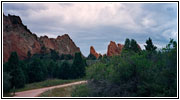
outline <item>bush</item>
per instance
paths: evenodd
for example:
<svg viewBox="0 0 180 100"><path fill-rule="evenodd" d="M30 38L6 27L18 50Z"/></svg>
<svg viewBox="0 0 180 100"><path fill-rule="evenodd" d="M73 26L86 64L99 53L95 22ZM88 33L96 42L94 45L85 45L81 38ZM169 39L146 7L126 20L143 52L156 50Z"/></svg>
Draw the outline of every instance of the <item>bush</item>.
<svg viewBox="0 0 180 100"><path fill-rule="evenodd" d="M86 73L87 77L89 81L88 87L92 90L90 91L92 96L104 96L112 97L110 96L125 97L150 97L148 96L155 97L173 97L177 96L177 47L175 42L171 41L166 48L161 51L152 53L152 52L147 51L143 51L140 53L136 53L131 51L125 50L122 54L121 56L114 56L105 60L101 60L100 62L88 67Z"/></svg>
<svg viewBox="0 0 180 100"><path fill-rule="evenodd" d="M87 85L88 84L80 84L82 85L77 85L72 91L71 96L74 97L88 97L92 94L90 94L90 90Z"/></svg>
<svg viewBox="0 0 180 100"><path fill-rule="evenodd" d="M8 93L9 92L11 88L11 84L10 81L11 77L7 72L3 72L3 93Z"/></svg>

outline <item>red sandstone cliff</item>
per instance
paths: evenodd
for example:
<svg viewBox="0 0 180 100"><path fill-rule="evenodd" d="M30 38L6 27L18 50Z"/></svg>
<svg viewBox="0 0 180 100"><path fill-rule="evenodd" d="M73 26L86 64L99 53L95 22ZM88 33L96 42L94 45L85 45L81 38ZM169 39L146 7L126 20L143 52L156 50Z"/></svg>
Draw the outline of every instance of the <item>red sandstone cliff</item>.
<svg viewBox="0 0 180 100"><path fill-rule="evenodd" d="M97 59L100 55L101 54L98 54L95 50L93 46L91 46L90 49L90 54L94 55Z"/></svg>
<svg viewBox="0 0 180 100"><path fill-rule="evenodd" d="M110 44L108 45L107 56L119 55L121 52L123 47L124 46L120 44L116 45L117 44L113 41L110 41Z"/></svg>
<svg viewBox="0 0 180 100"><path fill-rule="evenodd" d="M69 34L65 34L61 36L59 36L55 39L53 38L49 38L46 36L41 36L39 39L39 40L41 44L42 47L43 45L46 49L46 52L50 52L50 49L54 50L60 54L70 54L72 55L76 52L80 52L80 49L79 49L68 35Z"/></svg>
<svg viewBox="0 0 180 100"><path fill-rule="evenodd" d="M119 43L117 45L114 41L110 41L110 45L109 43L107 50L107 54L103 54L103 57L107 55L108 56L121 55L122 50L123 50L124 45ZM95 57L96 55L96 59L97 58L101 55L97 53L93 47L92 45L90 48L90 53L94 55ZM138 47L141 51L141 48L138 43Z"/></svg>
<svg viewBox="0 0 180 100"><path fill-rule="evenodd" d="M51 48L52 49L56 51L60 54L72 54L72 55L76 52L80 52L80 50L70 38L67 34L60 36L59 35L56 39L52 38L47 38L49 37L45 36L39 38L34 34L32 34L30 30L24 25L23 24L19 16L9 15L7 16L3 15L3 62L6 62L8 59L11 53L11 52L16 51L20 59L24 59L27 58L27 52L30 51L31 53L32 54L41 53L42 50L41 50L43 46L46 48L46 52L49 52Z"/></svg>

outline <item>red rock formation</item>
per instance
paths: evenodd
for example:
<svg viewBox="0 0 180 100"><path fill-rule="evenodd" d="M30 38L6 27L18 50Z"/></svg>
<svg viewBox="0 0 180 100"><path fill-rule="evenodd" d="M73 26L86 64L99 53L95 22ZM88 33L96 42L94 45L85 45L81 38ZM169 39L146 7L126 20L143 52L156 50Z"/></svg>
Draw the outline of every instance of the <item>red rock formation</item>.
<svg viewBox="0 0 180 100"><path fill-rule="evenodd" d="M121 54L122 50L124 46L125 45L123 45L119 43L117 44L118 46L119 54Z"/></svg>
<svg viewBox="0 0 180 100"><path fill-rule="evenodd" d="M6 62L8 59L11 53L11 52L16 51L20 59L24 59L27 58L27 52L30 51L32 55L33 54L41 53L41 49L43 45L46 49L46 52L50 52L50 49L52 49L56 51L60 54L72 54L72 55L76 52L80 52L80 50L70 38L67 34L60 36L59 35L56 39L52 38L47 38L49 37L45 36L39 38L34 34L32 34L30 30L24 25L23 24L20 18L21 17L9 15L7 16L3 15L3 62Z"/></svg>
<svg viewBox="0 0 180 100"><path fill-rule="evenodd" d="M125 45L119 44L116 45L116 43L112 41L111 40L109 46L108 44L107 56L120 55L124 46Z"/></svg>
<svg viewBox="0 0 180 100"><path fill-rule="evenodd" d="M4 62L7 61L11 53L11 52L16 51L19 56L20 59L23 59L27 57L27 52L30 51L31 51L31 54L38 53L40 52L40 44L37 39L36 36L29 31L26 26L23 25L21 20L20 17L16 16L7 15L9 16L7 16L3 15L3 60Z"/></svg>
<svg viewBox="0 0 180 100"><path fill-rule="evenodd" d="M90 54L94 55L97 59L99 56L99 55L95 50L93 46L91 46L90 49Z"/></svg>
<svg viewBox="0 0 180 100"><path fill-rule="evenodd" d="M110 42L109 46L108 44L107 56L119 55L118 54L120 53L118 49L118 47L115 42L111 41Z"/></svg>
<svg viewBox="0 0 180 100"><path fill-rule="evenodd" d="M102 58L103 57L107 56L105 55L110 56L117 55L121 55L121 53L123 49L124 45L119 43L116 45L117 44L113 41L110 41L110 44L108 45L107 54L103 54ZM96 53L96 52L92 46L91 47L90 52L93 52L90 54L94 54L92 55L96 56L96 59L98 54L100 57L101 54ZM138 43L138 47L141 51L141 48Z"/></svg>

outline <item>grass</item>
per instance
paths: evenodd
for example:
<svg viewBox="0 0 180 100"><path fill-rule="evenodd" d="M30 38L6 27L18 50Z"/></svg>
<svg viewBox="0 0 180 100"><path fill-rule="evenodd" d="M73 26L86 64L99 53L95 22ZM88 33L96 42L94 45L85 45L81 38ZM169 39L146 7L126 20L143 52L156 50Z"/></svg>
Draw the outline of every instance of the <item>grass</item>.
<svg viewBox="0 0 180 100"><path fill-rule="evenodd" d="M41 88L46 87L52 86L59 85L67 83L69 83L79 81L84 79L67 80L55 79L49 79L41 82L37 82L28 84L26 84L24 88L16 89L16 93L17 92L28 90Z"/></svg>
<svg viewBox="0 0 180 100"><path fill-rule="evenodd" d="M80 85L75 86L75 87L71 93L71 96L74 97L91 97L90 87L89 89L87 84L82 84Z"/></svg>
<svg viewBox="0 0 180 100"><path fill-rule="evenodd" d="M13 95L9 93L3 93L3 97L13 97Z"/></svg>
<svg viewBox="0 0 180 100"><path fill-rule="evenodd" d="M61 88L57 88L50 90L47 91L41 94L39 97L71 97L71 93L75 87L76 86L69 86L67 87Z"/></svg>
<svg viewBox="0 0 180 100"><path fill-rule="evenodd" d="M76 97L88 97L89 95L89 89L87 88L87 84L79 84L81 85L70 86L62 88L54 88L56 89L49 90L41 94L39 97L73 97L71 96Z"/></svg>

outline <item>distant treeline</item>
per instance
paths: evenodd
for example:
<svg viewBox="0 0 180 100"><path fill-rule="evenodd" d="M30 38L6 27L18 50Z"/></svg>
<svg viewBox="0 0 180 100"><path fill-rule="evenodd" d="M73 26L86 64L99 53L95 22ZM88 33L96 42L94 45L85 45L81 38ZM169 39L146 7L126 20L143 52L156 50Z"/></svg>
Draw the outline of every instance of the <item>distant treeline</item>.
<svg viewBox="0 0 180 100"><path fill-rule="evenodd" d="M85 76L85 67L87 66L86 61L82 56L81 53L75 53L75 55L74 57L68 54L67 55L63 54L60 56L59 57L58 53L53 50L52 49L50 53L43 54L39 54L31 55L31 53L29 51L27 54L28 58L24 60L19 60L18 56L16 52L12 52L8 62L4 63L3 68L3 91L4 93L9 92L10 89L16 88L20 88L24 87L25 84L29 83L42 81L46 79L52 78L67 79L72 79L83 78L81 77Z"/></svg>

